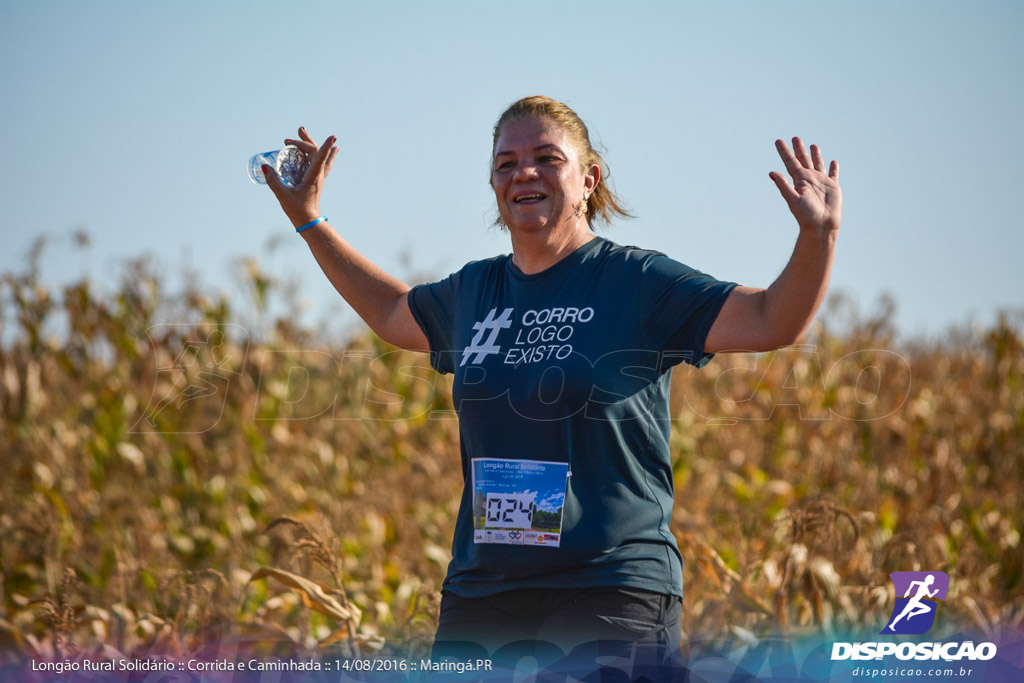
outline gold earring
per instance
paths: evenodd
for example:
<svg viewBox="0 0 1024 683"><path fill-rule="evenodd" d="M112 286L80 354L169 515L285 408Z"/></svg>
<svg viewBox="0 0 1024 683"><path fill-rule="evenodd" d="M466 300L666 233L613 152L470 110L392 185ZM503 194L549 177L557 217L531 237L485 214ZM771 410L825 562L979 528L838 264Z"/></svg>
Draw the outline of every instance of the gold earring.
<svg viewBox="0 0 1024 683"><path fill-rule="evenodd" d="M586 215L588 208L588 199L585 193L581 202L574 207L574 217L582 217Z"/></svg>

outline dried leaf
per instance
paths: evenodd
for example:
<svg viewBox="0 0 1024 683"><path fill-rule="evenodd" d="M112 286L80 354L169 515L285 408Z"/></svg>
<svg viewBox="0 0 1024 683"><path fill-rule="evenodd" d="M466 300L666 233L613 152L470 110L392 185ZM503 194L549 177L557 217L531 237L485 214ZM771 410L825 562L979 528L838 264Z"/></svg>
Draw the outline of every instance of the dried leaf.
<svg viewBox="0 0 1024 683"><path fill-rule="evenodd" d="M351 620L358 624L361 617L361 611L350 603L344 604L335 597L336 593L314 580L289 572L273 568L264 567L257 570L250 578L250 582L267 577L272 577L297 591L304 604L310 608L343 622Z"/></svg>
<svg viewBox="0 0 1024 683"><path fill-rule="evenodd" d="M324 649L343 641L348 641L350 636L347 624L343 624L342 627L334 631L318 642L316 647L319 649Z"/></svg>

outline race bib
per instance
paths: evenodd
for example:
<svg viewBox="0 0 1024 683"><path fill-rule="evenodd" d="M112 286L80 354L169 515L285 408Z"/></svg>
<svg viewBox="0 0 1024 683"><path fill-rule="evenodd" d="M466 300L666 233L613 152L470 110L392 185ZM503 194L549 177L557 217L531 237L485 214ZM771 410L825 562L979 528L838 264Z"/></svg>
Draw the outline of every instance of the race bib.
<svg viewBox="0 0 1024 683"><path fill-rule="evenodd" d="M563 506L569 473L568 463L537 461L478 458L472 460L472 473L474 542L558 547L560 543Z"/></svg>

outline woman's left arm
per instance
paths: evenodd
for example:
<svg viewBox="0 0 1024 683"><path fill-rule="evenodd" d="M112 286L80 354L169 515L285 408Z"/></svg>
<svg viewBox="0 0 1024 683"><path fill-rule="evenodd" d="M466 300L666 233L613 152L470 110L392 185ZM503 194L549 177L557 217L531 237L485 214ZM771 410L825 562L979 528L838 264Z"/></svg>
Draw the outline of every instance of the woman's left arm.
<svg viewBox="0 0 1024 683"><path fill-rule="evenodd" d="M780 139L775 144L793 183L777 172L769 173L799 224L799 234L790 260L778 278L766 289L738 287L731 292L707 335L704 348L707 353L738 351L769 351L798 341L807 330L827 291L842 209L841 189L838 182L838 162L832 161L826 173L820 149L812 144L809 153L800 138L793 138L793 151Z"/></svg>

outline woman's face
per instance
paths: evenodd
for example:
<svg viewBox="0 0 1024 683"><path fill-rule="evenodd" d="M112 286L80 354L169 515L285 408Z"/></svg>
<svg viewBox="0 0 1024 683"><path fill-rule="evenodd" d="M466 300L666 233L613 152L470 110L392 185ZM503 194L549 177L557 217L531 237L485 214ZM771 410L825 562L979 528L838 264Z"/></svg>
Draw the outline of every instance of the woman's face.
<svg viewBox="0 0 1024 683"><path fill-rule="evenodd" d="M599 179L599 167L595 165L587 169L582 168L579 152L563 127L547 118L532 117L510 121L503 126L495 145L491 179L500 215L510 231L529 232L554 229L559 226L575 228L578 220L586 223L586 217L573 214L585 195L590 196Z"/></svg>

